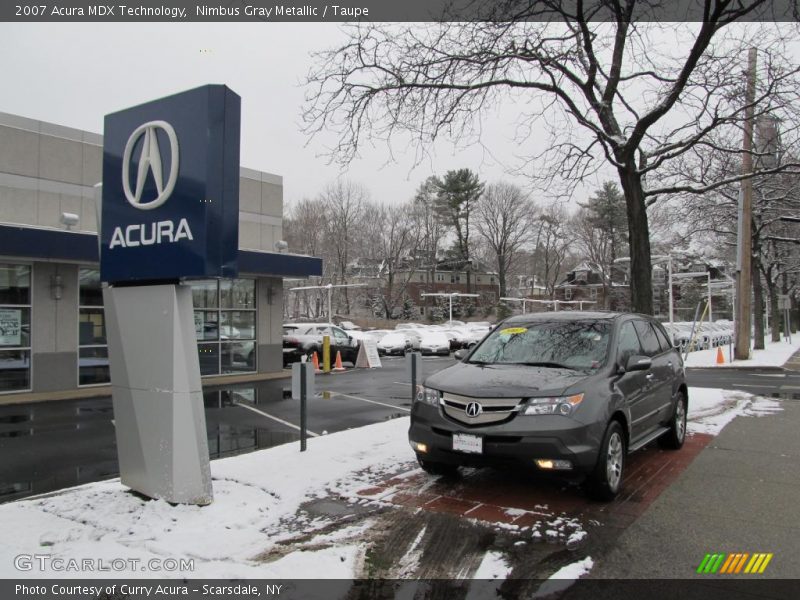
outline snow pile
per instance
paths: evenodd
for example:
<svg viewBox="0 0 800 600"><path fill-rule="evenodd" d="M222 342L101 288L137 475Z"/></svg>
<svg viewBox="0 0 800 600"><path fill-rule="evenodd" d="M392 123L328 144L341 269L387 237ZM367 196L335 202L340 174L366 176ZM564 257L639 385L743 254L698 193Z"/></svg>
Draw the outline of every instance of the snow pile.
<svg viewBox="0 0 800 600"><path fill-rule="evenodd" d="M684 364L688 367L762 367L767 366L780 367L796 352L800 349L800 335L793 335L791 344L785 341L777 342L766 341L764 350L752 350L752 358L747 360L737 360L730 362L729 346L721 347L725 362L722 366L716 364L718 348L690 352Z"/></svg>
<svg viewBox="0 0 800 600"><path fill-rule="evenodd" d="M330 535L329 547L318 548L319 537L308 551L295 551L270 562L262 557L281 539L286 538L300 504L332 493L355 498L357 491L414 459L407 442L408 418L402 418L309 440L309 450L301 454L297 443L211 462L215 499L208 507L173 505L161 500L145 500L123 488L118 479L81 486L39 498L0 506L0 526L8 543L0 545L0 577L104 577L281 578L295 578L299 573L312 578L352 578L364 538L345 529ZM89 558L137 560L138 568L92 572L64 571L17 571L14 566L15 555L43 553L67 560ZM194 569L172 570L161 568L142 570L150 559L194 559Z"/></svg>
<svg viewBox="0 0 800 600"><path fill-rule="evenodd" d="M564 591L572 585L574 581L589 573L594 565L592 558L588 556L586 558L561 568L548 578L539 588L532 598L545 598Z"/></svg>
<svg viewBox="0 0 800 600"><path fill-rule="evenodd" d="M689 388L689 406L687 431L694 433L703 433L716 435L737 416L763 416L773 414L782 410L780 403L766 398L755 396L742 392L732 391L710 388Z"/></svg>
<svg viewBox="0 0 800 600"><path fill-rule="evenodd" d="M472 576L473 579L505 579L512 569L505 559L503 554L495 551L488 551L484 556L481 563L478 568Z"/></svg>

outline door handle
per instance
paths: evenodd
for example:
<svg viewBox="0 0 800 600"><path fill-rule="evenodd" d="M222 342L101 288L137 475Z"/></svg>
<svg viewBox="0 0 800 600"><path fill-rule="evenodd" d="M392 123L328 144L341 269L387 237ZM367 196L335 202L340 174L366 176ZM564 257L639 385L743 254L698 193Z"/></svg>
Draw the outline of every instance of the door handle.
<svg viewBox="0 0 800 600"><path fill-rule="evenodd" d="M646 379L650 380L653 379L654 375L653 373L649 373L646 375Z"/></svg>

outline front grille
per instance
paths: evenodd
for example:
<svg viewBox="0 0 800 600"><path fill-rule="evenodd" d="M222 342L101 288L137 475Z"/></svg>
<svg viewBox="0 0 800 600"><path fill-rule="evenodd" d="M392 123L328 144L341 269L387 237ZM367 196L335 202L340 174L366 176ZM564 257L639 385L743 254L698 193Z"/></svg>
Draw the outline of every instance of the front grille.
<svg viewBox="0 0 800 600"><path fill-rule="evenodd" d="M511 398L474 398L445 392L442 398L443 410L445 415L456 421L469 425L482 425L501 422L511 417L521 403L523 399ZM474 402L481 404L482 413L475 417L471 417L466 414L467 405Z"/></svg>

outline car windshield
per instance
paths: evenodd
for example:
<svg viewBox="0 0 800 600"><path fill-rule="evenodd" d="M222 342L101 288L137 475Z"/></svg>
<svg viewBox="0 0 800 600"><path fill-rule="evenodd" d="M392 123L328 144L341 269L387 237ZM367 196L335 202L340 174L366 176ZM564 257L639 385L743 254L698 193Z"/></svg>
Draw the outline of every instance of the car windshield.
<svg viewBox="0 0 800 600"><path fill-rule="evenodd" d="M567 368L579 370L595 369L602 366L607 357L610 333L610 323L606 321L579 320L581 321L546 321L502 326L494 330L470 357L468 362L484 364L524 364Z"/></svg>

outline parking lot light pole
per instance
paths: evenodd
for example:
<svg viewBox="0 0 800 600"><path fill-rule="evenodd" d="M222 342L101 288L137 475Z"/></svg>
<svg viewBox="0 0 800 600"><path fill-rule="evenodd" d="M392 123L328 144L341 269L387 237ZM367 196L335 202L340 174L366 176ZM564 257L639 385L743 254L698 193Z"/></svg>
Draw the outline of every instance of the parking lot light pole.
<svg viewBox="0 0 800 600"><path fill-rule="evenodd" d="M420 294L420 297L436 296L443 297L449 297L449 320L451 323L453 319L452 308L453 297L479 297L479 294L473 294L453 292L451 293L424 293Z"/></svg>

